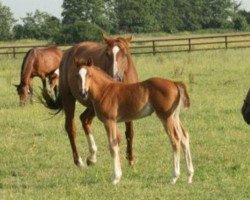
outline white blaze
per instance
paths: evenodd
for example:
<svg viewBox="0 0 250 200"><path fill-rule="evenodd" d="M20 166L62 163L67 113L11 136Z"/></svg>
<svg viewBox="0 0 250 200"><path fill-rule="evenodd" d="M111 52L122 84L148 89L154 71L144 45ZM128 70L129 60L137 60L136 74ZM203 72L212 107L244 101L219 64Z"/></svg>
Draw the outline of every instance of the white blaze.
<svg viewBox="0 0 250 200"><path fill-rule="evenodd" d="M85 85L86 77L87 70L83 68L82 67L79 71L79 74L81 78L82 82L82 89L85 89Z"/></svg>
<svg viewBox="0 0 250 200"><path fill-rule="evenodd" d="M112 50L113 54L113 59L114 57L113 64L113 76L115 76L118 72L118 66L116 56L119 51L120 50L118 46L114 46Z"/></svg>

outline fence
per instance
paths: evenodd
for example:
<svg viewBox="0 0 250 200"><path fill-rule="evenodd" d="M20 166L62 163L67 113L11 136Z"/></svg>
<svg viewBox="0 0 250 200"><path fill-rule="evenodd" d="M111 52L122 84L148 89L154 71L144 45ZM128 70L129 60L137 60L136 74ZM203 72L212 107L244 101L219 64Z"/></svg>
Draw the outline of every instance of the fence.
<svg viewBox="0 0 250 200"><path fill-rule="evenodd" d="M186 52L205 50L225 49L234 48L245 48L250 47L250 33L245 33L243 34L236 34L218 35L195 37L189 37L169 38L157 39L137 40L133 41L130 48L132 54L151 54L155 55L159 53L181 52L188 51ZM21 46L14 46L0 47L0 55L11 55L15 58L17 54L23 54L27 52L29 48L38 47L42 47L42 45L37 46L31 45L23 45ZM71 45L59 45L60 48L65 49L71 47Z"/></svg>

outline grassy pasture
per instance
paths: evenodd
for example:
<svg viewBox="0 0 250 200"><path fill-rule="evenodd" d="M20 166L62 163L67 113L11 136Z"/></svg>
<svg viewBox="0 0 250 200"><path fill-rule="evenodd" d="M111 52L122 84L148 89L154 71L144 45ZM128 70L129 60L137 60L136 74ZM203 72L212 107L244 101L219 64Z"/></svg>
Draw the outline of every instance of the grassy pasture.
<svg viewBox="0 0 250 200"><path fill-rule="evenodd" d="M64 117L62 113L52 118L49 111L38 103L21 108L18 105L18 99L15 89L12 85L19 82L20 67L22 60L21 56L16 59L5 57L0 57L0 193L0 199L99 199L118 199L122 200L131 199L175 199L200 199L204 200L213 199L250 199L250 129L243 121L240 111L244 97L250 85L250 49L208 51L200 52L163 54L155 56L145 55L133 57L141 80L154 76L164 77L176 80L182 80L187 84L191 99L191 108L187 111L181 113L181 118L190 133L191 141L191 149L195 170L193 184L189 185L186 182L186 168L183 157L181 161L181 175L176 185L170 185L169 180L172 170L172 151L166 135L159 121L155 115L135 122L135 134L134 149L136 157L136 164L134 168L129 167L125 158L125 137L123 137L120 150L123 172L122 180L116 187L111 184L112 165L107 143L106 135L101 123L96 118L93 123L93 130L98 148L98 161L95 166L77 170L73 163L69 142L64 130ZM76 114L78 133L78 146L83 158L85 159L88 151L87 143L78 119L83 107L78 104ZM41 84L40 80L36 79L34 83L36 92ZM119 124L120 129L124 131L124 124Z"/></svg>

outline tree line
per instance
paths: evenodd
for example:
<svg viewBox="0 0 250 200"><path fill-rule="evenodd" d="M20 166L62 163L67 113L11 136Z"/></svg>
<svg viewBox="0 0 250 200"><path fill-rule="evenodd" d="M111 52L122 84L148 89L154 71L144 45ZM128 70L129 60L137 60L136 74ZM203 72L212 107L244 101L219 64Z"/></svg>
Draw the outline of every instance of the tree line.
<svg viewBox="0 0 250 200"><path fill-rule="evenodd" d="M244 30L250 25L250 12L239 9L240 4L233 0L141 0L64 0L62 7L62 20L50 14L37 10L33 13L27 13L25 17L21 19L22 23L17 23L17 20L13 18L13 14L9 8L0 2L0 40L20 39L29 38L46 40L50 40L56 43L64 44L75 43L85 40L99 40L101 35L100 32L105 32L111 34L136 33L146 33L161 32L174 33L182 31L194 31L204 29L227 29Z"/></svg>

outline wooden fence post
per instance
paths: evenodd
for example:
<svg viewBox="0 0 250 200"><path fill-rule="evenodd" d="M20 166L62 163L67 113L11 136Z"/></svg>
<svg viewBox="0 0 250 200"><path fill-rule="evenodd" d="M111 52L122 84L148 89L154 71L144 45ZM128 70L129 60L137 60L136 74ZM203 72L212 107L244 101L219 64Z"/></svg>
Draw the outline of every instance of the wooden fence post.
<svg viewBox="0 0 250 200"><path fill-rule="evenodd" d="M156 53L155 48L155 40L152 40L152 43L153 47L152 45L153 51L153 55L157 54Z"/></svg>
<svg viewBox="0 0 250 200"><path fill-rule="evenodd" d="M187 50L191 51L191 38L189 38L188 41L188 47L189 49Z"/></svg>
<svg viewBox="0 0 250 200"><path fill-rule="evenodd" d="M225 47L227 50L228 46L228 36L225 36Z"/></svg>

